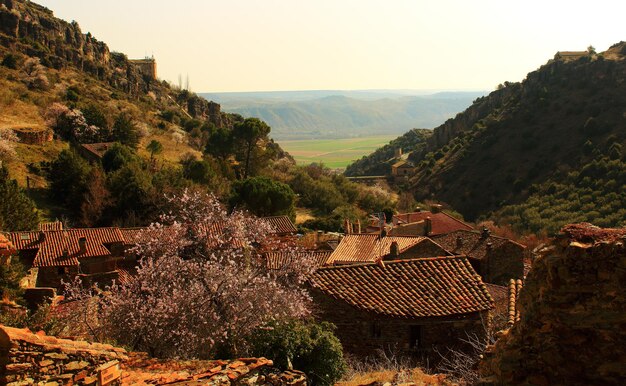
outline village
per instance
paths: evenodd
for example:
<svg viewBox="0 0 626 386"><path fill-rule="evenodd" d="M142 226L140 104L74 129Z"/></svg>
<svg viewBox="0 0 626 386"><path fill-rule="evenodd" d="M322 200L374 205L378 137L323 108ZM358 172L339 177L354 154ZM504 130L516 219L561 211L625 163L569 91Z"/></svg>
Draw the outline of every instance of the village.
<svg viewBox="0 0 626 386"><path fill-rule="evenodd" d="M346 353L363 357L373 356L377 350L394 349L400 354L419 359L429 358L436 362L436 351L459 346L467 333L486 334L489 323L514 322L515 295L528 269L526 247L514 241L491 234L487 228L476 230L471 226L441 211L441 206L433 205L430 211L419 210L413 213L397 214L389 221L373 218L369 224L353 224L346 220L344 234L328 234L321 231L305 236L296 233L297 229L286 215L261 218L274 232L267 237L277 237L282 245L302 245L297 251L261 245L241 247L259 249L270 270L308 258L314 260L316 268L308 283L319 319L334 323L337 327L337 333ZM46 302L62 305L64 297L64 284L80 277L83 285L105 287L114 283L127 283L133 280L140 256L134 247L152 236L150 228L64 228L61 222L41 223L38 231L12 232L3 235L2 247L4 256L13 253L29 271L21 282L28 307L34 310ZM210 224L209 239L223 237L220 224Z"/></svg>

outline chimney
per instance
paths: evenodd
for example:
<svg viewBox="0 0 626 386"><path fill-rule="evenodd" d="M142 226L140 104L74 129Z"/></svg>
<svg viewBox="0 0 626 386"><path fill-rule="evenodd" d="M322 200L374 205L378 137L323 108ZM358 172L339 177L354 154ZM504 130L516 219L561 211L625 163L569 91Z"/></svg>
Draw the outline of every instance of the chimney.
<svg viewBox="0 0 626 386"><path fill-rule="evenodd" d="M361 224L360 219L357 219L357 233L359 233L360 235L361 231Z"/></svg>
<svg viewBox="0 0 626 386"><path fill-rule="evenodd" d="M485 239L489 237L490 236L490 232L488 228L487 227L483 227L481 235L482 238Z"/></svg>
<svg viewBox="0 0 626 386"><path fill-rule="evenodd" d="M399 247L397 242L395 241L393 241L390 246L390 257L393 261L394 260L398 259L399 255Z"/></svg>
<svg viewBox="0 0 626 386"><path fill-rule="evenodd" d="M431 211L433 214L436 213L440 213L442 211L443 207L442 205L438 204L432 204L431 207Z"/></svg>
<svg viewBox="0 0 626 386"><path fill-rule="evenodd" d="M39 242L43 242L45 240L46 236L45 232L42 229L39 233L39 239L38 237Z"/></svg>
<svg viewBox="0 0 626 386"><path fill-rule="evenodd" d="M458 236L457 235L456 242L456 248L459 249L463 246L463 241L462 237Z"/></svg>
<svg viewBox="0 0 626 386"><path fill-rule="evenodd" d="M487 252L491 252L492 248L492 243L490 242L489 241L486 245L486 250Z"/></svg>
<svg viewBox="0 0 626 386"><path fill-rule="evenodd" d="M314 233L314 241L316 248L319 245L320 241L320 236L322 233L323 232L319 230Z"/></svg>
<svg viewBox="0 0 626 386"><path fill-rule="evenodd" d="M418 207L415 207L415 212L419 213L420 211L421 213L422 209L420 206L416 206Z"/></svg>
<svg viewBox="0 0 626 386"><path fill-rule="evenodd" d="M86 245L86 241L87 241L86 237L81 237L78 239L79 249L79 253L82 254L86 253L87 250Z"/></svg>
<svg viewBox="0 0 626 386"><path fill-rule="evenodd" d="M344 220L344 224L345 234L349 234L351 233L350 230L350 226L349 221L347 218Z"/></svg>
<svg viewBox="0 0 626 386"><path fill-rule="evenodd" d="M424 234L425 236L429 236L431 234L432 230L432 221L430 217L428 217L425 219L424 230Z"/></svg>
<svg viewBox="0 0 626 386"><path fill-rule="evenodd" d="M394 157L396 158L400 158L402 156L403 152L402 153L402 148L396 148L394 151Z"/></svg>

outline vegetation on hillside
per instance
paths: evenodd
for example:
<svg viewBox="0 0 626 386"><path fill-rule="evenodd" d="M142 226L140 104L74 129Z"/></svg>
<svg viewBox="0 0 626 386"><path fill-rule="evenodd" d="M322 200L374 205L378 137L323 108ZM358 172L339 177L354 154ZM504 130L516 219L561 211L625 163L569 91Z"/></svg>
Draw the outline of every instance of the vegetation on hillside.
<svg viewBox="0 0 626 386"><path fill-rule="evenodd" d="M471 107L436 129L423 147L411 154L410 159L418 166L411 180L411 190L417 200L434 199L448 203L470 221L489 218L495 211L500 221L508 222L520 231L556 230L568 222L587 220L603 226L618 226L624 222L622 189L624 177L620 162L625 158L622 149L626 144L626 117L623 113L626 100L623 84L626 80L626 42L613 45L607 52L597 54L592 51L575 60L554 59L532 73L521 83L505 83L488 96L477 99ZM377 167L383 170L385 164L379 163Z"/></svg>
<svg viewBox="0 0 626 386"><path fill-rule="evenodd" d="M350 176L387 175L391 175L391 165L395 162L394 155L396 150L401 149L403 153L415 151L420 151L426 144L426 139L432 134L432 130L422 129L414 129L393 140L386 145L378 149L371 154L363 157L352 163L346 168L345 175Z"/></svg>

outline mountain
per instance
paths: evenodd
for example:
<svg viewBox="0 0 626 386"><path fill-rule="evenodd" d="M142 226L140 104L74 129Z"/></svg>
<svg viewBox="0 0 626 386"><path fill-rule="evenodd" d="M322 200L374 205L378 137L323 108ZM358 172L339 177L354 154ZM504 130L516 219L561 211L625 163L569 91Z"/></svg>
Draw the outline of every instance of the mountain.
<svg viewBox="0 0 626 386"><path fill-rule="evenodd" d="M436 126L468 106L475 99L484 95L484 92L445 92L426 95L412 95L420 92L398 90L338 91L309 91L199 94L206 98L218 101L226 111L243 115L259 117L272 127L272 136L276 139L299 139L344 138L369 135L398 134L411 127L421 127L430 128Z"/></svg>
<svg viewBox="0 0 626 386"><path fill-rule="evenodd" d="M416 200L435 199L448 203L470 220L490 217L512 224L521 230L556 232L563 224L586 221L607 227L626 225L626 69L626 43L620 42L604 52L559 53L520 83L506 83L490 94L475 101L468 109L434 129L426 144L414 149L409 158L417 165L410 181Z"/></svg>

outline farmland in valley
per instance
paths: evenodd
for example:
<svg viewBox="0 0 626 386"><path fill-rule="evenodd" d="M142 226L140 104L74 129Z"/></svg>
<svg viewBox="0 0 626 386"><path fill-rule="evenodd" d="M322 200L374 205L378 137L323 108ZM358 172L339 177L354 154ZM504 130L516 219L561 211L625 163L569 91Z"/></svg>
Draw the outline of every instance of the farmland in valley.
<svg viewBox="0 0 626 386"><path fill-rule="evenodd" d="M305 165L314 162L321 162L325 165L331 168L344 168L351 162L371 153L378 148L390 142L395 136L389 135L387 136L377 136L341 139L303 140L277 141L281 147L290 153L300 165Z"/></svg>

